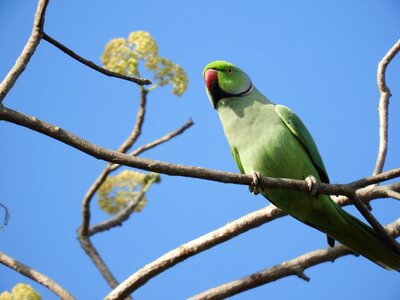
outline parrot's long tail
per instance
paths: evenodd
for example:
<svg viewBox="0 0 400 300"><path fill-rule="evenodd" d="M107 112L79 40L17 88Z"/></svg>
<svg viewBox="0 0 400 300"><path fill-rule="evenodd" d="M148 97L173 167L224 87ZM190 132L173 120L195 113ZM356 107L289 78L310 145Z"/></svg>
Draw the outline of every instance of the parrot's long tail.
<svg viewBox="0 0 400 300"><path fill-rule="evenodd" d="M348 247L356 253L365 257L377 264L386 269L400 271L400 255L384 243L373 229L355 217L348 213L335 203L330 201L337 212L337 220L335 217L335 223L330 226L322 225L319 229L326 233L331 237Z"/></svg>

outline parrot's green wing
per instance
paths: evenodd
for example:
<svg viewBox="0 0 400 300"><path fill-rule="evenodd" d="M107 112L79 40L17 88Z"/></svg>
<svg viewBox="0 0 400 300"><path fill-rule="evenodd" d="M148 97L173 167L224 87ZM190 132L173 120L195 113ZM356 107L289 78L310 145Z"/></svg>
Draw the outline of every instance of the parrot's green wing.
<svg viewBox="0 0 400 300"><path fill-rule="evenodd" d="M306 127L299 117L292 111L288 108L284 106L280 105L275 105L276 111L282 120L289 129L293 134L300 142L306 151L309 155L319 175L322 182L329 183L329 178L321 157L317 147L311 135Z"/></svg>
<svg viewBox="0 0 400 300"><path fill-rule="evenodd" d="M237 166L238 166L239 170L242 174L245 174L245 172L242 165L239 154L236 148L232 146L230 148L232 156L233 156L234 160L235 161Z"/></svg>

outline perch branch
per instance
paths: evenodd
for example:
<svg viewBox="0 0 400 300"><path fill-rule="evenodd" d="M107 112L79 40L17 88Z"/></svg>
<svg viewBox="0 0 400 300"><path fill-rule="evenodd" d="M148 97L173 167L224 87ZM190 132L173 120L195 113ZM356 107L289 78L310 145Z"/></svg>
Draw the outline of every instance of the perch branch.
<svg viewBox="0 0 400 300"><path fill-rule="evenodd" d="M51 279L45 275L27 266L15 259L9 256L4 253L0 252L0 263L31 279L46 287L54 293L60 298L64 300L71 300L75 299L71 294L58 284Z"/></svg>
<svg viewBox="0 0 400 300"><path fill-rule="evenodd" d="M35 117L29 116L0 105L0 120L4 120L30 129L36 131L60 141L93 157L106 161L131 167L173 176L177 176L194 178L226 183L245 185L249 185L253 180L251 175L240 174L215 170L199 167L188 166L163 162L154 160L137 157L104 148L89 142L61 128L40 120ZM315 183L317 193L333 195L342 195L351 196L355 190L377 183L400 177L400 167L377 175L368 177L346 184L337 184ZM264 188L275 189L286 189L309 192L306 180L299 180L284 178L261 177L260 180L260 186Z"/></svg>
<svg viewBox="0 0 400 300"><path fill-rule="evenodd" d="M17 80L26 67L40 42L43 32L43 28L45 16L46 8L49 0L40 0L38 3L37 9L35 14L32 32L22 52L18 58L16 62L12 68L0 84L0 104L2 102Z"/></svg>
<svg viewBox="0 0 400 300"><path fill-rule="evenodd" d="M108 70L97 65L91 61L84 58L80 56L59 42L43 32L43 39L56 47L60 50L76 60L92 69L93 69L107 76L114 77L132 82L133 82L139 85L148 85L152 82L148 79L131 77L127 76Z"/></svg>
<svg viewBox="0 0 400 300"><path fill-rule="evenodd" d="M378 65L377 74L377 82L380 93L379 110L379 117L380 121L379 132L379 148L375 168L373 174L374 175L381 173L383 169L386 158L387 153L388 137L388 114L389 100L391 93L386 83L386 71L387 67L392 60L400 50L400 41L399 39L383 58Z"/></svg>
<svg viewBox="0 0 400 300"><path fill-rule="evenodd" d="M284 262L259 272L250 275L235 281L230 282L211 289L189 298L191 300L209 300L224 299L250 289L275 281L281 278L293 275L300 277L303 279L309 279L304 274L304 270L324 262L333 261L338 258L352 253L352 251L343 245L338 245L332 248L319 249L309 252L291 260ZM391 236L396 237L400 235L400 219L397 219L396 221L386 226L386 230Z"/></svg>
<svg viewBox="0 0 400 300"><path fill-rule="evenodd" d="M114 163L121 164L132 167L164 174L210 180L219 182L249 185L253 180L251 175L238 174L213 170L204 168L180 165L163 162L131 156L126 154L100 147L68 132L60 128L40 120L34 117L28 116L0 105L0 120L8 121L31 129L49 136L99 159ZM363 187L383 181L395 178L400 176L400 168L358 180L348 184L331 184L319 183L315 184L316 192L331 195L345 195L349 197L353 196L356 190ZM299 180L280 178L262 177L260 180L260 186L264 188L277 189L288 189L309 192L306 180ZM82 234L87 234L84 230ZM80 227L86 230L84 227Z"/></svg>

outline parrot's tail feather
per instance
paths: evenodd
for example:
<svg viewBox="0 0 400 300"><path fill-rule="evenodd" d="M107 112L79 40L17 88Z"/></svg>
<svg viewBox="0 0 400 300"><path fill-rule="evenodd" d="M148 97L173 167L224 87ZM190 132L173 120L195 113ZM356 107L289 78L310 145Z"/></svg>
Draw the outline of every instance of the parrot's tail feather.
<svg viewBox="0 0 400 300"><path fill-rule="evenodd" d="M365 224L355 217L348 213L335 203L332 200L332 203L335 207L340 217L340 227L336 222L334 227L322 228L318 228L333 238L348 247L356 253L365 257L386 269L400 271L400 255L394 250L385 244L378 235L372 228Z"/></svg>

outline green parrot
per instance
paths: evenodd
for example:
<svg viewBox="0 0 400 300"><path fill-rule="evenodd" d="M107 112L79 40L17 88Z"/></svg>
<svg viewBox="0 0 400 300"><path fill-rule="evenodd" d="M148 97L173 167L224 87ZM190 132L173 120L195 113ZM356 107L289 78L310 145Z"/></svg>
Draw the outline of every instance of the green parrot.
<svg viewBox="0 0 400 300"><path fill-rule="evenodd" d="M329 183L329 179L324 165L314 140L303 123L297 115L287 107L273 103L256 89L248 75L236 66L226 61L214 61L205 67L203 73L207 93L212 105L218 112L233 157L241 173L253 175L255 181L259 175L271 177L307 180L311 189L314 181ZM308 193L290 190L276 189L261 189L261 193L276 206L300 221L327 234L329 246L333 246L336 240L384 268L400 271L400 256L380 240L378 236L373 229L345 211L339 206L327 195L312 196Z"/></svg>

